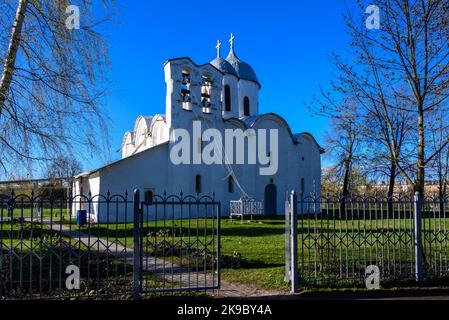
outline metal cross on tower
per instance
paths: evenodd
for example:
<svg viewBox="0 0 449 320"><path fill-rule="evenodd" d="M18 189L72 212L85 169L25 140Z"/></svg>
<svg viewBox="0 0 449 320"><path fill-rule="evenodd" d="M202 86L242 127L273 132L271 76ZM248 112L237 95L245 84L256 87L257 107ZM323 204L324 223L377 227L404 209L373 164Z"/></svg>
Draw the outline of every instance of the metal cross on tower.
<svg viewBox="0 0 449 320"><path fill-rule="evenodd" d="M217 57L220 57L221 56L220 52L222 44L219 39L218 41L217 39L217 46L216 44L217 53Z"/></svg>

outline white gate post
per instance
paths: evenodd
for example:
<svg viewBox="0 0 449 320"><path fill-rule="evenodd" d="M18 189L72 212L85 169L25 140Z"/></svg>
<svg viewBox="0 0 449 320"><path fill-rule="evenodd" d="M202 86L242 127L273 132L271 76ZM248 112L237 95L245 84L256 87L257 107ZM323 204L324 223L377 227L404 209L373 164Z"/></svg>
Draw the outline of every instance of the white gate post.
<svg viewBox="0 0 449 320"><path fill-rule="evenodd" d="M290 220L290 215L291 217L290 208L289 196L287 192L285 203L285 235L284 233L285 239L285 274L284 281L289 283L291 279L290 275L291 271L291 251L290 246L291 238L290 231L291 233Z"/></svg>
<svg viewBox="0 0 449 320"><path fill-rule="evenodd" d="M291 214L290 223L291 229L290 233L291 237L291 273L290 277L291 281L291 290L293 293L297 292L298 288L298 239L297 213L297 193L293 190L290 196L290 210Z"/></svg>
<svg viewBox="0 0 449 320"><path fill-rule="evenodd" d="M141 260L140 235L141 237L140 230L140 192L137 188L134 192L134 196L133 203L134 207L133 212L133 227L134 227L133 231L134 243L133 241L134 246L133 251L133 299L137 300L140 296L141 282Z"/></svg>
<svg viewBox="0 0 449 320"><path fill-rule="evenodd" d="M423 202L423 197L422 193L415 192L414 199L414 235L415 257L415 277L417 282L421 282L423 273L422 272L422 249L421 226L421 221Z"/></svg>

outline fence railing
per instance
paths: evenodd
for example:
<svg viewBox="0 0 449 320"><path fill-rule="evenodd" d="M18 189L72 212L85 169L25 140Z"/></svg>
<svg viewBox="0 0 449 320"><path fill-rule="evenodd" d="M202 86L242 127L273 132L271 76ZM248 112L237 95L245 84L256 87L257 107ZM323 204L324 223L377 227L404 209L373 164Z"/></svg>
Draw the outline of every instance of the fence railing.
<svg viewBox="0 0 449 320"><path fill-rule="evenodd" d="M190 242L185 239L185 229L186 215L183 207L177 206L170 196L153 196L153 203L144 204L126 193L113 195L109 193L105 195L79 195L67 198L59 198L53 195L43 196L29 195L0 195L0 299L111 299L139 297L141 293L168 291L176 288L180 290L188 288L185 284L181 285L176 281L184 279L168 277L182 269L184 263L179 261L179 253L183 259L188 253L191 265L204 267L203 262L207 260L202 254L213 247L216 254L219 246L216 232L211 240L209 232L205 243L198 242L203 238L193 238L201 231L212 232L210 228L197 227L197 223L205 222L200 209L189 217ZM149 261L162 261L166 274L151 269ZM206 204L206 200L193 197L187 202L192 205ZM219 277L217 260L212 274ZM214 218L215 233L218 229L219 219ZM198 244L199 251L192 251L193 243ZM208 206L218 207L219 203L214 200ZM150 218L154 211L164 213ZM135 225L135 216L139 218L137 231ZM208 257L212 259L212 253ZM199 289L203 286L195 286Z"/></svg>
<svg viewBox="0 0 449 320"><path fill-rule="evenodd" d="M203 195L191 196L184 196L181 192L179 196L171 195L153 196L151 202L142 202L139 212L135 217L135 229L139 229L139 245L140 267L134 272L139 272L140 286L140 291L144 293L150 293L166 291L190 291L211 290L220 289L220 203L212 196ZM137 193L135 202L140 202Z"/></svg>
<svg viewBox="0 0 449 320"><path fill-rule="evenodd" d="M417 195L402 194L391 198L382 195L337 197L325 196L298 196L293 191L286 204L287 237L289 249L287 256L287 278L301 285L324 285L353 284L357 282L365 283L367 266L378 267L380 280L415 279L419 281L431 277L449 276L449 223L447 199L434 196L426 196L422 199ZM292 225L297 226L297 237L290 231ZM295 245L299 246L297 251L290 249Z"/></svg>

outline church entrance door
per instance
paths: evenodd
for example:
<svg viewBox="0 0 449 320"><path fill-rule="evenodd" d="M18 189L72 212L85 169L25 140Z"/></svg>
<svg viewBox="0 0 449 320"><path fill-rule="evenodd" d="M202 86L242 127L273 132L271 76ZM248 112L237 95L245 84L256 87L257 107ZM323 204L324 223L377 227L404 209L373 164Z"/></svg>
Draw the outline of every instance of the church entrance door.
<svg viewBox="0 0 449 320"><path fill-rule="evenodd" d="M264 205L265 203L265 215L273 215L277 213L277 191L276 187L273 183L269 183L265 188Z"/></svg>

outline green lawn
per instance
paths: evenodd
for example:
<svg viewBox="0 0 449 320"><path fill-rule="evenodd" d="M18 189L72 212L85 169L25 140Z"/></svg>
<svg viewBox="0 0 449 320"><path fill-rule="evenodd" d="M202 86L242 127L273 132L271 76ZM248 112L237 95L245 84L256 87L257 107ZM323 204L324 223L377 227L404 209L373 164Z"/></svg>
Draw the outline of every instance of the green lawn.
<svg viewBox="0 0 449 320"><path fill-rule="evenodd" d="M32 217L37 220L41 217L39 210L35 209L25 208L19 209L13 209L13 218L17 219L22 217L27 218ZM42 218L48 218L52 217L56 220L62 217L68 217L67 213L68 211L67 209L53 208L55 209L47 208L42 210ZM4 207L0 212L0 216L7 219L10 215Z"/></svg>

